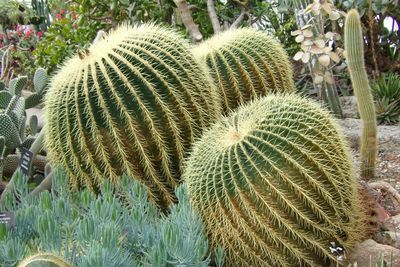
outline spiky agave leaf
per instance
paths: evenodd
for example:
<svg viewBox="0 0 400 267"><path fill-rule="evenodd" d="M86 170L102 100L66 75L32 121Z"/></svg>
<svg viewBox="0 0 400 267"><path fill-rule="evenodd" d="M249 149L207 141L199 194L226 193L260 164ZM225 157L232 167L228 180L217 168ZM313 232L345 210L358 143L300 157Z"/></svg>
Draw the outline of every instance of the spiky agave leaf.
<svg viewBox="0 0 400 267"><path fill-rule="evenodd" d="M264 32L249 28L240 28L242 29L229 30L215 36L193 48L193 52L200 62L206 65L218 88L223 102L223 108L225 113L254 98L277 92L293 92L295 87L293 82L291 65L287 55L283 48L275 39Z"/></svg>
<svg viewBox="0 0 400 267"><path fill-rule="evenodd" d="M318 105L294 95L270 95L241 107L235 112L212 127L193 147L193 151L187 162L183 177L187 181L192 204L198 209L214 247L220 244L226 249L227 266L326 266L337 259L330 252L330 241L349 250L362 234L361 213L358 197L357 184L348 149L336 124L327 111L321 109Z"/></svg>
<svg viewBox="0 0 400 267"><path fill-rule="evenodd" d="M207 74L203 72L189 50L188 44L177 34L171 30L150 24L138 26L123 25L91 46L88 50L68 60L52 80L46 100L45 116L47 123L47 133L46 144L51 162L60 163L65 167L75 186L84 185L90 188L96 188L106 177L117 183L118 176L125 172L131 176L141 180L149 187L149 195L161 205L167 205L174 200L173 189L180 181L183 159L195 138L220 115L218 97Z"/></svg>

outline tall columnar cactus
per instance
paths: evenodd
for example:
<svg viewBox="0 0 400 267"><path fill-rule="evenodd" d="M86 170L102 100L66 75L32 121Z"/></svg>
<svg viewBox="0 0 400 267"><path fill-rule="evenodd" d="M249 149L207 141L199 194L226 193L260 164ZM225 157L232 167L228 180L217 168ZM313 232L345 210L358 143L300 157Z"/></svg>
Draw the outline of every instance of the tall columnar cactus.
<svg viewBox="0 0 400 267"><path fill-rule="evenodd" d="M216 120L220 113L217 93L212 87L211 79L202 70L183 39L173 31L152 25L132 26L124 25L94 43L89 49L66 62L53 79L46 98L45 114L47 135L46 142L49 158L53 163L64 165L75 187L82 185L94 189L107 177L116 183L122 172L141 180L148 186L150 196L159 204L164 206L174 201L173 188L180 182L183 160L192 143L202 130Z"/></svg>
<svg viewBox="0 0 400 267"><path fill-rule="evenodd" d="M272 37L263 32L248 28L241 28L243 29L230 30L217 35L199 45L193 49L193 52L200 62L208 68L223 100L223 107L225 113L236 108L243 103L258 96L261 96L276 92L293 92L295 87L292 78L292 69L287 55L279 43Z"/></svg>
<svg viewBox="0 0 400 267"><path fill-rule="evenodd" d="M50 253L40 253L29 257L19 264L18 267L72 267L72 266L62 259Z"/></svg>
<svg viewBox="0 0 400 267"><path fill-rule="evenodd" d="M350 248L359 239L362 232L360 205L358 197L357 184L348 150L338 127L327 111L321 109L318 105L294 95L269 95L240 108L207 131L193 147L193 151L187 162L183 178L188 182L189 194L192 203L202 218L213 246L220 245L226 249L227 266L328 266L328 262L333 262L337 259L330 251L331 242L346 249Z"/></svg>
<svg viewBox="0 0 400 267"><path fill-rule="evenodd" d="M352 83L357 100L358 108L363 124L363 129L361 141L361 176L365 179L372 179L375 175L375 168L377 148L377 126L374 102L365 67L364 58L364 44L361 25L359 15L357 11L353 9L347 15L345 22L345 48L347 61Z"/></svg>

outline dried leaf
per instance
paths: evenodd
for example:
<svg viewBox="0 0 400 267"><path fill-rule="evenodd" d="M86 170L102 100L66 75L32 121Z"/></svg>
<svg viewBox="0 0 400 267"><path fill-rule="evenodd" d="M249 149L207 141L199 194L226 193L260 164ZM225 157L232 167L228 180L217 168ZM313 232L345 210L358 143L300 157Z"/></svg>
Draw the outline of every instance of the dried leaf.
<svg viewBox="0 0 400 267"><path fill-rule="evenodd" d="M321 39L318 39L314 41L314 43L317 47L322 48L326 47L325 46L325 41Z"/></svg>
<svg viewBox="0 0 400 267"><path fill-rule="evenodd" d="M307 30L303 31L304 38L305 37L309 38L313 37L313 32L310 30Z"/></svg>
<svg viewBox="0 0 400 267"><path fill-rule="evenodd" d="M328 53L332 51L332 48L330 47L324 47L323 49L325 53Z"/></svg>
<svg viewBox="0 0 400 267"><path fill-rule="evenodd" d="M291 32L291 36L295 36L300 34L303 32L300 30L296 30Z"/></svg>
<svg viewBox="0 0 400 267"><path fill-rule="evenodd" d="M318 58L318 62L322 65L326 67L329 66L330 62L330 58L329 56L325 54L326 55L323 55Z"/></svg>
<svg viewBox="0 0 400 267"><path fill-rule="evenodd" d="M303 63L308 63L310 59L310 53L307 52L303 54L301 59Z"/></svg>
<svg viewBox="0 0 400 267"><path fill-rule="evenodd" d="M293 58L296 62L297 61L301 59L304 53L305 52L300 51L296 53Z"/></svg>
<svg viewBox="0 0 400 267"><path fill-rule="evenodd" d="M335 52L331 52L330 51L329 56L334 62L339 63L340 61L340 57Z"/></svg>
<svg viewBox="0 0 400 267"><path fill-rule="evenodd" d="M319 84L323 82L324 78L323 76L316 75L314 78L314 82L315 84Z"/></svg>
<svg viewBox="0 0 400 267"><path fill-rule="evenodd" d="M301 43L304 39L304 36L302 35L298 35L295 39L295 40L297 43Z"/></svg>

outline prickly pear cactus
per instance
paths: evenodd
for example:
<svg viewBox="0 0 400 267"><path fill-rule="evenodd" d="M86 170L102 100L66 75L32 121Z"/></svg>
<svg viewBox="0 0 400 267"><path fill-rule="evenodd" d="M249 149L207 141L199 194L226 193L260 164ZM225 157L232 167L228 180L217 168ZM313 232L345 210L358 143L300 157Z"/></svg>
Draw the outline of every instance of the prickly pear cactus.
<svg viewBox="0 0 400 267"><path fill-rule="evenodd" d="M173 189L180 181L183 160L192 143L205 127L209 126L220 114L218 96L212 88L212 84L206 73L202 71L190 52L189 47L182 38L170 30L149 24L140 26L122 26L96 42L88 50L68 60L53 79L47 95L45 112L47 134L46 143L51 161L62 164L70 176L75 187L84 186L95 189L105 178L117 182L120 175L124 172L137 179L141 179L149 188L149 194L155 202L163 206L170 204L174 200Z"/></svg>
<svg viewBox="0 0 400 267"><path fill-rule="evenodd" d="M42 68L38 68L35 72L33 80L33 85L34 85L32 94L28 95L25 102L26 108L27 109L34 107L41 103L44 96L47 91L48 76L46 70Z"/></svg>
<svg viewBox="0 0 400 267"><path fill-rule="evenodd" d="M62 259L61 258L49 253L40 253L29 257L19 264L18 267L73 267Z"/></svg>
<svg viewBox="0 0 400 267"><path fill-rule="evenodd" d="M270 95L241 107L235 112L212 127L194 146L183 176L187 183L192 204L197 208L204 222L213 246L220 244L226 251L227 266L329 266L329 262L335 262L337 257L330 252L331 241L347 250L360 238L363 229L360 220L362 216L358 199L357 184L348 150L337 125L326 111L321 109L318 105L294 95Z"/></svg>
<svg viewBox="0 0 400 267"><path fill-rule="evenodd" d="M263 32L248 28L239 29L226 31L213 37L194 48L193 52L200 62L206 65L215 82L218 87L220 95L223 100L223 108L225 113L256 97L278 92L293 92L295 87L292 77L292 71L290 62L286 53L280 44L272 37Z"/></svg>

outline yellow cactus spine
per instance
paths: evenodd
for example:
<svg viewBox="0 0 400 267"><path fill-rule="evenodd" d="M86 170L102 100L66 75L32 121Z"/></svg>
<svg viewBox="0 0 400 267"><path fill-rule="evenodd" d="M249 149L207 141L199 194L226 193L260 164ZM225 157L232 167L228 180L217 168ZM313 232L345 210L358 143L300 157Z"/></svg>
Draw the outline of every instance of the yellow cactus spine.
<svg viewBox="0 0 400 267"><path fill-rule="evenodd" d="M361 140L361 177L368 180L374 178L375 174L375 170L377 147L377 126L374 102L365 67L364 58L364 44L360 19L357 11L353 8L347 15L345 22L345 43L346 57L354 91L357 98L358 109L363 123L363 130Z"/></svg>
<svg viewBox="0 0 400 267"><path fill-rule="evenodd" d="M99 38L88 50L68 60L53 79L46 98L45 114L47 123L45 140L51 162L63 165L75 187L84 186L94 189L106 179L117 182L119 176L125 173L144 182L148 187L151 198L160 205L164 207L174 201L173 190L180 181L183 160L194 139L220 115L218 96L212 88L211 81L201 68L189 50L189 46L176 32L150 24L138 26L123 25L103 38Z"/></svg>
<svg viewBox="0 0 400 267"><path fill-rule="evenodd" d="M326 110L321 109L319 105L294 95L269 95L239 108L229 116L213 126L193 147L193 151L187 161L183 177L188 184L189 195L193 205L199 211L213 247L220 245L226 250L226 266L329 266L337 260L330 250L331 242L347 250L351 248L360 238L363 232L362 219L355 175L349 153L339 128Z"/></svg>
<svg viewBox="0 0 400 267"><path fill-rule="evenodd" d="M223 100L223 110L225 113L254 98L277 92L293 92L295 87L292 77L292 71L290 62L286 53L280 44L272 37L263 32L248 28L231 30L218 34L194 48L192 51L201 63L207 66Z"/></svg>

